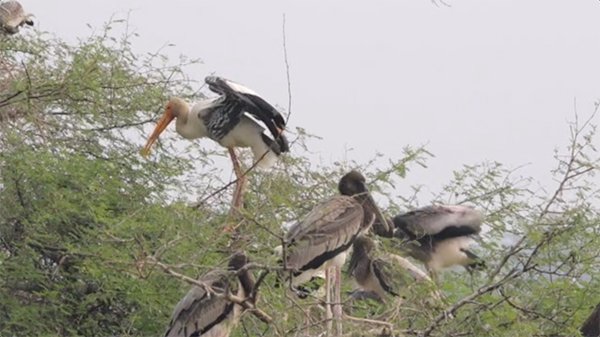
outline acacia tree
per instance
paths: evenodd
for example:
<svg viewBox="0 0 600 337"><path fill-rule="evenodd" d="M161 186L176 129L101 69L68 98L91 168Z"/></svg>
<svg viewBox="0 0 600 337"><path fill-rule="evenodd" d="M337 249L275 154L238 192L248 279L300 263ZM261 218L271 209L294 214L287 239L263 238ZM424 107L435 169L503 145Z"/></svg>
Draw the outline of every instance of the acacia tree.
<svg viewBox="0 0 600 337"><path fill-rule="evenodd" d="M436 290L427 281L406 285L401 298L384 304L368 301L344 302L344 311L357 319L343 321L347 335L466 336L574 336L600 297L599 271L600 257L597 172L599 161L595 148L593 119L571 124L571 142L556 154L555 187L548 191L536 188L535 181L495 162L464 166L436 196L424 196L417 187L413 196L400 196L393 190L412 169L425 166L429 153L423 148L406 148L402 157L389 160L378 156L363 164L352 161L319 166L309 160L303 143L311 136L302 129L290 130L294 136L291 155L269 173L250 171L244 210L239 218L230 217L228 207L232 187L224 188L223 172L211 164L225 154L192 142L176 142L174 137L165 137L150 161L137 155L147 130L171 93L192 98L196 84L183 74L188 63L172 65L161 53L138 55L131 51L132 36L113 36L111 25L74 45L43 35L0 39L0 234L0 336L138 336L159 335L165 328L173 307L197 276L224 264L231 250L244 250L250 256L256 276L270 270L259 287L258 311L246 311L235 336L316 336L324 332L322 298L317 294L301 301L274 278L279 266L273 248L282 243L282 224L300 220L319 201L334 194L338 178L352 167L365 173L378 201L387 206L390 215L430 202L469 204L485 212L486 229L480 241L480 255L487 259L488 269L470 276L459 270L444 273ZM381 237L381 249L399 255L398 243ZM235 236L222 232L222 228L233 221L240 230ZM344 278L344 290L352 290L352 281Z"/></svg>

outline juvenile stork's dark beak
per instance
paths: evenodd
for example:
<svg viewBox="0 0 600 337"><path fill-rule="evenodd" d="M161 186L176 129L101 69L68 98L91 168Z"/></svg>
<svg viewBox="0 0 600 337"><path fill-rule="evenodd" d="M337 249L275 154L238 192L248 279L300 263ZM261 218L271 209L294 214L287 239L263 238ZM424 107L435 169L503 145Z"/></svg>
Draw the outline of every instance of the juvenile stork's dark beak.
<svg viewBox="0 0 600 337"><path fill-rule="evenodd" d="M370 192L365 184L361 182L365 191L365 201L364 201L366 205L373 213L375 217L375 221L373 222L378 222L384 225L387 230L390 231L390 225L380 209L379 208L373 198Z"/></svg>
<svg viewBox="0 0 600 337"><path fill-rule="evenodd" d="M175 117L170 108L171 107L167 107L162 117L157 124L154 130L148 139L146 144L141 152L142 156L146 157L150 154L151 146L155 143L159 136L166 128L172 121Z"/></svg>

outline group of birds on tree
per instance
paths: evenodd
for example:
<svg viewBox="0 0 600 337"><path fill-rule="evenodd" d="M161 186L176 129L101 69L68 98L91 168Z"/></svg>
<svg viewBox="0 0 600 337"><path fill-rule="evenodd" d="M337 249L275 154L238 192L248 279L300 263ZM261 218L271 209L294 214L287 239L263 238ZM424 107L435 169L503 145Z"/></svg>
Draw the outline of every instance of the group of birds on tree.
<svg viewBox="0 0 600 337"><path fill-rule="evenodd" d="M354 169L340 178L338 185L339 194L320 202L300 221L290 226L284 236L284 246L277 249L281 257L281 268L287 273L281 279L299 293L302 285L314 278L325 274L325 305L328 322L335 322L337 335L342 329L341 270L346 261L347 255L351 254L349 272L364 292L381 301L398 294L397 280L392 271L398 269L382 256L377 256L373 235L394 238L407 254L424 263L432 275L442 268L458 265L474 268L484 264L469 248L473 236L481 231L482 217L478 211L466 206L430 206L399 215L391 219L385 217L370 194L365 177ZM250 147L254 156L255 165L269 168L281 154L289 151L289 145L284 133L286 120L274 107L252 90L238 83L216 76L205 77L206 86L218 96L199 101L190 107L183 99L176 97L169 100L162 115L141 153L146 157L162 132L175 119L175 131L184 138L189 139L208 137L228 149L237 179L237 185L233 197L232 209L241 207L244 173L235 151L235 147ZM239 317L241 307L224 296L209 296L209 291L196 285L177 305L165 336L226 336ZM222 273L218 278L211 271L199 280L220 294L234 288L242 296L248 296L253 287L251 273L237 262L241 253L235 253L229 265L230 271L238 276L235 282L227 283Z"/></svg>
<svg viewBox="0 0 600 337"><path fill-rule="evenodd" d="M406 275L387 255L378 253L376 236L393 239L403 253L423 263L434 280L440 269L460 265L471 271L485 266L483 261L469 249L473 242L472 237L480 233L483 219L481 213L470 207L459 205L435 205L421 208L390 218L385 217L370 194L365 177L354 169L340 178L338 185L339 194L322 201L299 221L288 228L284 236L284 246L277 249L281 257L282 280L299 294L303 284L324 274L326 284L325 307L329 324L336 321L336 333L341 335L342 303L340 289L342 267L350 254L348 271L363 293L382 302L392 296L398 296L399 288L406 285ZM243 189L246 179L234 147L250 147L254 157L254 165L265 168L272 166L280 155L289 151L289 144L284 134L286 121L278 110L252 90L232 81L216 76L210 76L205 79L208 88L218 96L198 101L192 106L182 99L175 96L169 100L163 114L142 151L142 155L148 156L153 145L170 123L175 120L175 131L185 139L210 138L228 150L236 177L236 187L232 200L232 209L240 209L243 205ZM257 284L249 267L249 259L244 253L236 252L231 256L226 270L216 268L198 278L198 282L177 304L166 332L165 337L227 337L244 308L239 302L256 301ZM0 2L0 32L9 35L16 34L23 25L33 25L32 15L26 13L17 1ZM598 308L586 323L597 334Z"/></svg>

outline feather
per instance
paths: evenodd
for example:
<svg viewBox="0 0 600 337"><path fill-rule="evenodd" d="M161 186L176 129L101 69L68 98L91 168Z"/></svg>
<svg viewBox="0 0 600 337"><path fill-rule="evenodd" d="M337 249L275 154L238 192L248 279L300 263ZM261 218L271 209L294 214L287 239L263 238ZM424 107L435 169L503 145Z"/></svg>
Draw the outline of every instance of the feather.
<svg viewBox="0 0 600 337"><path fill-rule="evenodd" d="M482 221L482 215L474 209L466 206L454 205L450 206L446 205L440 205L438 206L429 206L414 210L394 217L393 221L396 228L399 229L412 240L427 236L432 236L437 235L439 239L480 233Z"/></svg>
<svg viewBox="0 0 600 337"><path fill-rule="evenodd" d="M230 285L226 274L221 271L213 271L201 278L200 281L208 285L215 294L208 294L205 289L194 285L190 290L180 301L175 308L168 328L164 337L180 337L201 336L213 329L223 329L230 330L226 323L233 312L234 304L230 302L225 298L216 294L223 295L230 290Z"/></svg>
<svg viewBox="0 0 600 337"><path fill-rule="evenodd" d="M359 232L363 217L363 207L352 198L345 196L336 196L319 204L308 214L304 220L292 226L287 233L285 239L287 243L286 267L295 271L301 271L320 268L326 261L347 250Z"/></svg>
<svg viewBox="0 0 600 337"><path fill-rule="evenodd" d="M165 337L224 337L228 336L232 326L236 324L242 309L239 305L229 301L225 296L229 293L237 293L237 296L248 297L255 287L253 275L247 270L240 270L249 262L245 254L237 253L230 258L229 265L229 271L237 270L236 277L220 269L212 270L198 280L207 286L209 291L203 287L194 285L175 307L169 326L165 333Z"/></svg>
<svg viewBox="0 0 600 337"><path fill-rule="evenodd" d="M354 243L353 253L351 259L349 273L352 275L359 286L366 291L375 293L383 301L387 295L398 296L401 289L414 280L414 277L406 270L387 255L376 250L374 241L367 237L361 235Z"/></svg>
<svg viewBox="0 0 600 337"><path fill-rule="evenodd" d="M8 1L0 4L0 27L4 33L9 34L14 34L18 32L19 28L25 24L33 25L33 21L30 19L31 15L25 13L23 7L19 2L15 1Z"/></svg>
<svg viewBox="0 0 600 337"><path fill-rule="evenodd" d="M230 102L235 102L234 107L229 109L228 114L234 120L239 120L240 116L245 112L256 118L264 124L270 132L278 146L279 152L289 152L289 144L282 132L285 127L285 119L274 107L252 90L232 81L216 76L207 76L204 81L208 84L210 90L225 97L225 101Z"/></svg>

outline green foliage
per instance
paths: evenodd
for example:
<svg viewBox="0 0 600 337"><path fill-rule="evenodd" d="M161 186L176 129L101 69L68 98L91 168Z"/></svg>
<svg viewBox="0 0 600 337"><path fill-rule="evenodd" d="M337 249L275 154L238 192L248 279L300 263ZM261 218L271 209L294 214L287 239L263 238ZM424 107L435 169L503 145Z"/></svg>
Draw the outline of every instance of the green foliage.
<svg viewBox="0 0 600 337"><path fill-rule="evenodd" d="M311 135L299 128L291 152L273 172L251 171L241 221L228 216L231 188L215 193L226 181L215 163L225 151L209 152L198 146L203 142L177 142L165 136L150 161L137 154L158 112L171 94L193 98L193 83L184 74L185 64L171 65L162 54L136 55L131 50L131 36L115 37L110 29L119 23L111 23L105 30L73 45L44 35L22 38L0 39L0 242L0 336L156 336L164 330L174 306L190 285L164 272L156 261L174 271L194 278L212 268L224 266L232 250L245 250L257 265L255 273L271 270L261 287L258 307L276 320L269 326L247 312L234 336L318 335L324 331L322 299L317 295L301 301L274 280L278 264L272 249L281 244L282 224L300 220L318 201L335 194L338 178L352 167L364 171L377 200L386 206L390 216L427 202L416 187L415 195L398 198L393 191L415 167L425 168L430 154L423 148L405 148L403 157L390 160L378 155L367 163L347 162L319 166L309 160L304 143ZM441 336L549 336L553 334L573 336L599 298L600 228L596 174L599 164L593 141L594 129L589 121L571 126L572 140L564 153L557 152L556 189L549 192L535 187L534 180L495 162L464 166L432 201L473 205L486 214L486 228L480 241L479 254L487 259L488 270L470 275L459 269L442 274L439 287L427 282L415 282L402 291L402 298L388 299L384 304L373 301L344 302L344 310L355 317L388 322L396 335ZM346 320L343 327L350 335L373 335L381 333L382 325ZM381 249L391 254L400 254L396 243L381 239ZM242 229L236 238L222 231L223 226L234 224ZM346 276L343 281L344 293L354 288ZM190 201L198 198L199 202L191 208ZM248 168L247 153L242 154Z"/></svg>

